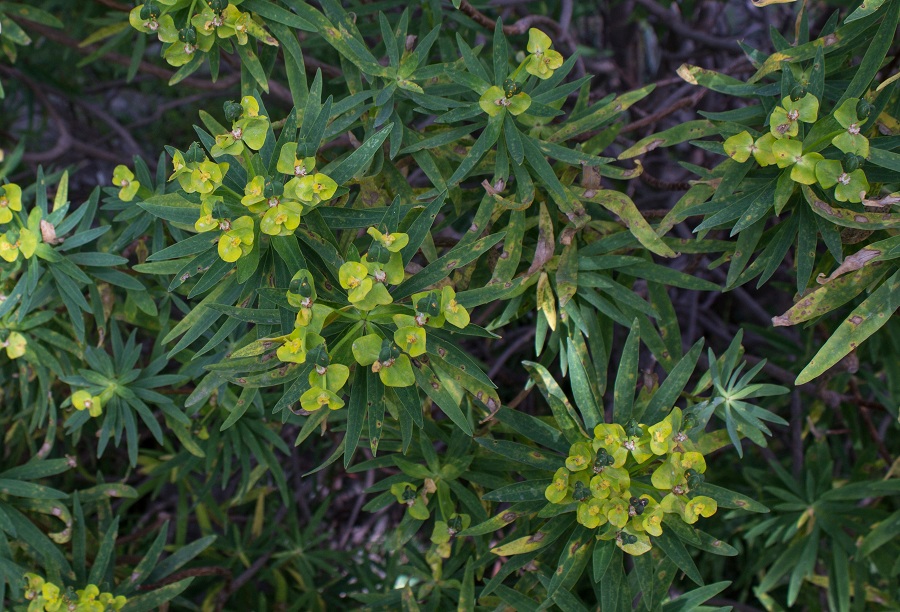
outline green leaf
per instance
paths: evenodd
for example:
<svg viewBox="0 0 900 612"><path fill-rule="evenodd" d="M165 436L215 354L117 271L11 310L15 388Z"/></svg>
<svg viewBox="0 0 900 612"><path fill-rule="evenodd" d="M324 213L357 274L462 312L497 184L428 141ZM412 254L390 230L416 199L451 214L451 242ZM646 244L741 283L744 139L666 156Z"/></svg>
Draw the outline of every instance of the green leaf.
<svg viewBox="0 0 900 612"><path fill-rule="evenodd" d="M149 593L143 594L129 599L125 606L122 608L122 612L143 612L160 609L163 604L175 598L187 589L195 578L190 577L157 589Z"/></svg>
<svg viewBox="0 0 900 612"><path fill-rule="evenodd" d="M675 257L676 253L666 245L640 213L633 201L623 193L611 190L587 191L580 189L575 189L576 193L582 198L600 205L619 216L638 241L651 252L664 257Z"/></svg>
<svg viewBox="0 0 900 612"><path fill-rule="evenodd" d="M425 392L453 423L469 436L473 436L473 430L465 414L455 399L444 387L443 383L427 365L420 363L412 367L418 386Z"/></svg>
<svg viewBox="0 0 900 612"><path fill-rule="evenodd" d="M379 131L370 136L361 146L343 160L334 162L323 168L322 172L330 177L339 185L344 185L370 164L372 160L390 134L393 124L389 123Z"/></svg>
<svg viewBox="0 0 900 612"><path fill-rule="evenodd" d="M661 146L666 147L707 136L718 134L720 129L709 120L697 120L682 123L674 127L644 138L618 155L618 160L629 159L644 154Z"/></svg>
<svg viewBox="0 0 900 612"><path fill-rule="evenodd" d="M804 384L818 377L848 354L889 321L893 313L900 304L897 299L900 282L900 272L897 272L877 289L861 304L848 317L838 328L798 376L795 382L796 385Z"/></svg>
<svg viewBox="0 0 900 612"><path fill-rule="evenodd" d="M574 531L567 543L563 548L557 564L557 568L554 572L547 590L547 597L552 597L561 589L567 591L571 589L581 576L588 562L591 558L591 552L594 545L593 531L579 525Z"/></svg>
<svg viewBox="0 0 900 612"><path fill-rule="evenodd" d="M617 373L614 390L614 422L622 424L627 423L633 416L634 393L637 383L638 362L640 339L640 327L637 319L631 327L623 349Z"/></svg>
<svg viewBox="0 0 900 612"><path fill-rule="evenodd" d="M544 470L555 471L564 465L564 459L559 456L549 456L536 448L510 441L479 437L474 440L483 447L489 450L519 463Z"/></svg>
<svg viewBox="0 0 900 612"><path fill-rule="evenodd" d="M344 464L345 469L349 466L356 451L362 430L367 408L366 377L367 368L357 366L352 385L347 415L347 424Z"/></svg>
<svg viewBox="0 0 900 612"><path fill-rule="evenodd" d="M487 125L455 171L447 182L448 186L453 186L457 184L468 175L475 166L494 145L497 141L500 135L503 124L503 120L506 113L501 113L489 118Z"/></svg>
<svg viewBox="0 0 900 612"><path fill-rule="evenodd" d="M676 564L687 576L699 586L704 586L703 579L693 559L681 541L667 530L664 529L660 536L653 538L654 543L657 544L670 560Z"/></svg>
<svg viewBox="0 0 900 612"><path fill-rule="evenodd" d="M399 300L423 290L445 278L454 270L471 263L503 239L505 232L499 232L485 237L468 244L460 243L446 254L431 263L414 275L399 285L395 290L391 292L394 299Z"/></svg>

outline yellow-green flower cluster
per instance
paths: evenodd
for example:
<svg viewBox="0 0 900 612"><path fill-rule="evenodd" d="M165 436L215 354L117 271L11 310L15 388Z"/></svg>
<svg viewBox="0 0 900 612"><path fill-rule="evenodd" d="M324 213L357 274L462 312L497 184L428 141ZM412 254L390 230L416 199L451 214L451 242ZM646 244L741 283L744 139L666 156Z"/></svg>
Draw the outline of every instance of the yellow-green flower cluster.
<svg viewBox="0 0 900 612"><path fill-rule="evenodd" d="M700 516L709 517L718 509L715 500L692 493L702 483L706 465L704 458L682 429L682 412L676 407L664 420L650 427L632 422L626 427L616 424L600 424L595 427L594 439L572 444L564 467L558 469L544 495L551 503L563 505L577 503L576 514L579 523L590 529L605 527L598 535L601 539L615 539L620 548L632 555L640 555L651 548L650 536L661 536L663 520L666 514L676 515L686 523L694 524ZM645 475L652 469L651 482L656 494L643 493L638 495L632 493L632 477Z"/></svg>
<svg viewBox="0 0 900 612"><path fill-rule="evenodd" d="M315 158L307 158L301 162L302 174L294 174L293 160L294 143L289 143L282 150L282 154L286 149L291 158L290 162L284 159L285 155L280 156L277 167L278 171L293 176L283 185L277 182L268 182L266 177L259 175L252 178L245 187L241 203L253 213L260 215L260 231L268 235L283 236L292 234L300 224L301 216L334 196L338 186L336 182L324 173L313 173L315 165Z"/></svg>
<svg viewBox="0 0 900 612"><path fill-rule="evenodd" d="M835 199L840 202L861 202L870 187L863 171L858 168L860 160L868 156L869 150L868 139L859 132L871 109L867 101L854 98L848 99L834 111L834 118L845 130L832 139L832 144L846 155L843 160L826 159L821 153L809 151L804 153L803 141L797 137L801 123L814 124L818 118L819 100L809 92L802 96L796 95L784 97L780 106L776 106L770 116L770 130L755 140L746 130L726 139L723 145L725 151L733 160L743 163L752 155L760 166L776 165L780 168L790 168L790 179L798 184L809 185L818 184L825 189L835 188Z"/></svg>
<svg viewBox="0 0 900 612"><path fill-rule="evenodd" d="M215 143L210 151L211 155L216 158L225 155L237 156L242 154L245 147L257 151L263 146L269 129L269 118L259 114L259 104L255 97L247 95L243 97L239 103L226 102L225 107L226 120L232 120L232 129L224 134L220 134L215 137Z"/></svg>
<svg viewBox="0 0 900 612"><path fill-rule="evenodd" d="M299 309L295 322L295 328L289 335L271 339L282 343L276 351L277 357L283 362L300 364L312 360L313 369L308 376L309 388L300 397L301 408L310 412L326 407L333 411L345 406L340 394L349 377L350 371L347 365L332 362L326 348L324 339L320 334L328 316L333 312L330 307L316 303L316 293L313 278L310 272L304 269L297 272L291 281L287 294L287 299L290 305Z"/></svg>
<svg viewBox="0 0 900 612"><path fill-rule="evenodd" d="M227 39L234 38L239 45L246 45L250 35L267 44L277 46L277 42L250 13L240 11L236 6L241 1L231 2L224 0L205 0L206 7L198 13L188 16L189 20L182 29L178 29L171 13L185 6L177 0L151 0L132 9L129 15L129 21L132 27L141 32L148 34L156 34L160 42L168 44L162 54L171 66L181 66L192 60L197 52L205 53L210 51L217 39Z"/></svg>
<svg viewBox="0 0 900 612"><path fill-rule="evenodd" d="M33 573L27 573L23 576L26 582L25 591L25 598L30 602L27 608L28 612L104 612L121 610L128 601L124 596L116 596L108 592L103 592L95 585L89 584L83 589L75 591L62 589L58 586Z"/></svg>
<svg viewBox="0 0 900 612"><path fill-rule="evenodd" d="M373 238L372 246L366 254L361 257L360 261L346 261L339 270L339 281L341 286L348 291L348 299L356 308L366 311L371 310L378 306L391 304L393 300L386 287L387 284L396 285L403 281L404 275L403 261L400 252L409 242L408 235L401 233L383 233L375 228L369 228L368 232Z"/></svg>

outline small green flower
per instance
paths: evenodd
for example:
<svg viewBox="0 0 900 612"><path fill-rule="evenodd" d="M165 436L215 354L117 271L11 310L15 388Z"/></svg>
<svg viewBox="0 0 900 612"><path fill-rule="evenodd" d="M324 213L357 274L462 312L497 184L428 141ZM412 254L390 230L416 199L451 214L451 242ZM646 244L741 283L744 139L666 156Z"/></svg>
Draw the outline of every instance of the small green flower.
<svg viewBox="0 0 900 612"><path fill-rule="evenodd" d="M644 533L631 531L629 528L620 532L616 540L617 546L625 552L633 556L639 556L651 550L652 546L648 536Z"/></svg>
<svg viewBox="0 0 900 612"><path fill-rule="evenodd" d="M126 597L121 595L115 596L111 593L106 592L100 594L98 601L104 607L103 610L105 611L111 608L117 612L123 608L128 601Z"/></svg>
<svg viewBox="0 0 900 612"><path fill-rule="evenodd" d="M241 203L253 212L258 213L264 212L265 208L265 192L266 184L265 177L261 175L256 175L244 186L244 195L241 199Z"/></svg>
<svg viewBox="0 0 900 612"><path fill-rule="evenodd" d="M630 493L626 491L623 497L617 497L610 499L606 506L607 514L607 518L610 523L616 527L621 529L628 523L629 517L629 509L630 505L628 501Z"/></svg>
<svg viewBox="0 0 900 612"><path fill-rule="evenodd" d="M782 106L776 106L770 117L770 133L777 139L797 136L799 132L799 122L810 123L815 123L818 114L819 100L813 95L808 93L796 101L789 96L782 99Z"/></svg>
<svg viewBox="0 0 900 612"><path fill-rule="evenodd" d="M230 223L223 235L219 238L218 245L218 253L221 259L230 263L236 262L240 257L246 255L251 251L255 239L254 222L252 218L248 216L242 216Z"/></svg>
<svg viewBox="0 0 900 612"><path fill-rule="evenodd" d="M383 233L374 227L369 227L366 232L369 235L391 253L399 253L409 242L409 236L404 233L393 233L387 232Z"/></svg>
<svg viewBox="0 0 900 612"><path fill-rule="evenodd" d="M319 387L312 387L302 394L300 399L301 407L308 412L312 412L320 409L326 406L331 410L337 410L344 406L344 401L339 398L333 391Z"/></svg>
<svg viewBox="0 0 900 612"><path fill-rule="evenodd" d="M711 517L717 510L717 502L712 498L704 496L696 496L684 505L682 516L685 523L691 524L696 523L700 516L707 518Z"/></svg>
<svg viewBox="0 0 900 612"><path fill-rule="evenodd" d="M324 343L324 339L320 336L310 331L305 327L297 327L288 336L282 337L283 343L276 351L276 355L281 362L294 363L305 363L307 354L311 349Z"/></svg>
<svg viewBox="0 0 900 612"><path fill-rule="evenodd" d="M394 334L394 340L397 345L412 357L418 357L426 352L426 331L420 327L414 326L399 327Z"/></svg>
<svg viewBox="0 0 900 612"><path fill-rule="evenodd" d="M408 387L415 384L415 378L410 360L406 354L401 354L383 362L377 361L372 365L372 369L378 373L383 384L388 387Z"/></svg>
<svg viewBox="0 0 900 612"><path fill-rule="evenodd" d="M20 187L13 183L0 186L0 225L10 222L13 218L12 211L22 211L22 200L21 202L22 191Z"/></svg>
<svg viewBox="0 0 900 612"><path fill-rule="evenodd" d="M821 186L826 189L835 186L835 199L840 202L847 201L857 203L861 202L870 187L864 173L860 168L847 173L839 160L822 160L817 163L815 167L816 178Z"/></svg>
<svg viewBox="0 0 900 612"><path fill-rule="evenodd" d="M351 303L362 301L372 289L374 282L369 276L368 268L360 262L348 261L341 265L339 272L339 284L345 289L349 290L348 297Z"/></svg>
<svg viewBox="0 0 900 612"><path fill-rule="evenodd" d="M682 420L682 414L680 408L674 408L664 420L648 428L648 432L650 436L650 450L656 455L664 455L670 452L678 442L674 438L680 431Z"/></svg>
<svg viewBox="0 0 900 612"><path fill-rule="evenodd" d="M316 161L314 157L299 158L296 156L297 146L297 142L289 142L284 144L280 152L276 165L276 170L281 173L297 177L302 177L307 175L314 170Z"/></svg>
<svg viewBox="0 0 900 612"><path fill-rule="evenodd" d="M245 96L240 100L240 105L243 111L239 119L232 123L232 131L215 136L215 144L210 151L213 157L218 157L222 155L240 155L243 151L245 146L252 150L257 151L263 146L269 129L269 122L268 117L259 115L259 104L253 96Z"/></svg>
<svg viewBox="0 0 900 612"><path fill-rule="evenodd" d="M275 204L270 204L268 209L263 216L260 222L260 231L268 235L277 236L281 236L292 235L295 229L299 226L303 210L302 205L298 202L287 200L279 200L275 198Z"/></svg>
<svg viewBox="0 0 900 612"><path fill-rule="evenodd" d="M336 191L338 186L336 182L328 176L322 173L316 173L313 175L307 175L300 178L296 187L296 196L301 202L313 204L313 207L321 202L331 199Z"/></svg>
<svg viewBox="0 0 900 612"><path fill-rule="evenodd" d="M216 163L208 160L204 160L196 165L191 171L187 187L179 180L187 193L199 193L203 195L211 193L221 185L224 176L229 166L227 163Z"/></svg>
<svg viewBox="0 0 900 612"><path fill-rule="evenodd" d="M14 331L9 331L7 336L4 339L3 334L7 330L0 330L0 348L4 348L9 359L17 359L25 354L27 346L27 340L21 333Z"/></svg>
<svg viewBox="0 0 900 612"><path fill-rule="evenodd" d="M780 168L786 168L798 162L802 156L802 142L796 140L784 138L772 144L772 154L774 155L776 164Z"/></svg>
<svg viewBox="0 0 900 612"><path fill-rule="evenodd" d="M641 516L633 518L633 522L639 521L641 529L650 535L657 537L662 534L662 524L665 513L660 505L648 495L642 495L641 498L647 500L647 504Z"/></svg>
<svg viewBox="0 0 900 612"><path fill-rule="evenodd" d="M559 52L550 49L552 42L550 38L544 32L532 27L529 31L529 39L526 48L530 54L525 61L525 70L529 73L541 79L546 79L550 77L556 69L562 66L563 62L563 57Z"/></svg>
<svg viewBox="0 0 900 612"><path fill-rule="evenodd" d="M584 442L577 442L572 444L569 451L569 455L565 461L566 467L570 472L575 472L584 470L591 466L593 461L593 454L590 445Z"/></svg>
<svg viewBox="0 0 900 612"><path fill-rule="evenodd" d="M752 152L754 158L760 166L764 167L776 163L775 157L771 148L778 139L770 132L758 138L754 144L754 148Z"/></svg>
<svg viewBox="0 0 900 612"><path fill-rule="evenodd" d="M511 115L517 116L525 112L530 106L532 101L529 95L523 92L517 93L511 96L507 96L503 89L497 86L492 86L482 94L479 100L479 105L483 111L492 117L499 115L505 111L509 111Z"/></svg>
<svg viewBox="0 0 900 612"><path fill-rule="evenodd" d="M412 483L406 482L392 484L390 491L393 494L399 503L406 505L410 516L419 520L427 520L430 514L427 508L427 503L423 496L418 493L416 488Z"/></svg>
<svg viewBox="0 0 900 612"><path fill-rule="evenodd" d="M23 228L18 230L11 229L4 234L0 234L0 257L8 262L15 262L20 252L25 259L30 259L33 255L38 243L38 239L36 234L27 228Z"/></svg>
<svg viewBox="0 0 900 612"><path fill-rule="evenodd" d="M174 43L178 41L178 31L170 14L162 15L157 2L150 1L145 4L140 4L129 12L129 22L132 27L145 34L156 34L161 43Z"/></svg>
<svg viewBox="0 0 900 612"><path fill-rule="evenodd" d="M456 297L455 290L449 286L444 286L441 295L441 312L447 322L456 327L462 329L468 326L470 322L470 316L467 310L456 301Z"/></svg>
<svg viewBox="0 0 900 612"><path fill-rule="evenodd" d="M120 188L118 198L124 202L129 202L133 199L140 187L140 183L134 179L134 175L126 165L117 165L114 169L112 180L113 185Z"/></svg>
<svg viewBox="0 0 900 612"><path fill-rule="evenodd" d="M384 339L376 334L369 334L356 339L352 344L352 352L357 363L363 366L368 366L374 364L379 358Z"/></svg>
<svg viewBox="0 0 900 612"><path fill-rule="evenodd" d="M349 369L346 365L340 364L332 363L325 366L321 366L317 365L308 377L309 382L311 386L323 388L333 393L337 393L342 389L349 377Z"/></svg>
<svg viewBox="0 0 900 612"><path fill-rule="evenodd" d="M628 471L622 468L610 467L606 467L602 471L591 478L590 485L590 489L594 497L598 499L605 499L626 490L630 487L630 477Z"/></svg>
<svg viewBox="0 0 900 612"><path fill-rule="evenodd" d="M596 426L594 430L595 439L593 443L594 450L604 449L613 459L612 467L618 468L623 466L628 456L628 450L622 446L626 439L626 434L624 428L618 424L607 424L603 423Z"/></svg>
<svg viewBox="0 0 900 612"><path fill-rule="evenodd" d="M549 502L559 504L564 500L568 492L569 472L566 468L560 468L554 473L553 482L545 489L545 497Z"/></svg>
<svg viewBox="0 0 900 612"><path fill-rule="evenodd" d="M99 417L102 413L102 401L100 397L91 395L87 390L78 390L71 397L71 402L77 411L88 410L91 417Z"/></svg>
<svg viewBox="0 0 900 612"><path fill-rule="evenodd" d="M605 502L599 499L590 499L578 505L576 516L577 522L589 529L594 529L607 522Z"/></svg>
<svg viewBox="0 0 900 612"><path fill-rule="evenodd" d="M217 211L217 207L223 203L223 198L220 196L205 196L201 198L200 216L194 225L196 231L201 233L220 228L225 220L216 216Z"/></svg>
<svg viewBox="0 0 900 612"><path fill-rule="evenodd" d="M747 130L726 139L723 144L723 148L728 156L740 163L747 161L756 148L752 137Z"/></svg>
<svg viewBox="0 0 900 612"><path fill-rule="evenodd" d="M431 538L431 542L435 544L446 544L459 533L467 529L471 522L471 517L467 514L460 514L454 513L449 516L447 521L436 521Z"/></svg>
<svg viewBox="0 0 900 612"><path fill-rule="evenodd" d="M162 55L170 65L174 67L179 67L184 65L191 61L197 52L205 53L210 51L215 41L214 37L206 35L199 35L196 28L192 25L178 31L178 39L168 46ZM167 28L166 37L171 38Z"/></svg>
<svg viewBox="0 0 900 612"><path fill-rule="evenodd" d="M869 140L861 134L861 126L865 123L865 119L858 116L857 111L860 102L860 98L848 98L834 112L834 118L846 130L832 139L832 144L844 153L849 153L868 158L869 152Z"/></svg>
<svg viewBox="0 0 900 612"><path fill-rule="evenodd" d="M825 158L819 153L812 152L803 155L797 160L791 169L790 177L794 182L806 185L811 185L817 182L815 171L817 164Z"/></svg>

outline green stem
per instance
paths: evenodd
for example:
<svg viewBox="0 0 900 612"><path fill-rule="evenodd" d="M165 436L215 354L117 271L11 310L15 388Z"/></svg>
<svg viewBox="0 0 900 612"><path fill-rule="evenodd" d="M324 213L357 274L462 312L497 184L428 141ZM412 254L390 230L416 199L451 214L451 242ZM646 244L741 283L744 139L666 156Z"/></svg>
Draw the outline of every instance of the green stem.
<svg viewBox="0 0 900 612"><path fill-rule="evenodd" d="M189 10L187 14L186 22L185 27L189 27L191 25L191 21L197 0L192 0Z"/></svg>

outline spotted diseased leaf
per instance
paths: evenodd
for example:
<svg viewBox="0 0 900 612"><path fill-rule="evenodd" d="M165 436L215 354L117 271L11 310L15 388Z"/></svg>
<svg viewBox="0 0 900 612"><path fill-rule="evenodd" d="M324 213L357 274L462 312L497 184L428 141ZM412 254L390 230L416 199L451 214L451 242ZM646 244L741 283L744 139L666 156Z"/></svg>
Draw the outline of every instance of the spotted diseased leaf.
<svg viewBox="0 0 900 612"><path fill-rule="evenodd" d="M900 271L883 283L845 319L798 376L794 384L801 385L818 377L865 341L869 337L888 322L900 303L900 291Z"/></svg>

